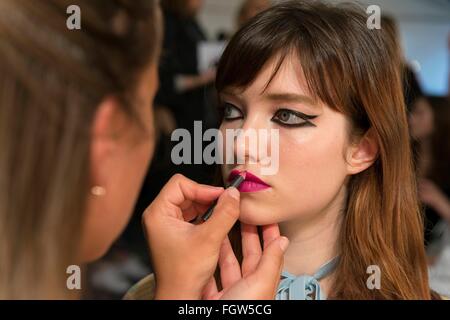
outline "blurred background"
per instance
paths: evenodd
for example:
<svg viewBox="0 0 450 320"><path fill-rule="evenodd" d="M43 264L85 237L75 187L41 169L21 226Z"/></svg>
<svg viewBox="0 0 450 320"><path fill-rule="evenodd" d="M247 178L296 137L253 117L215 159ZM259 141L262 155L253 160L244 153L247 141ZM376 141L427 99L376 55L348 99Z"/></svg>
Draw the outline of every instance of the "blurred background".
<svg viewBox="0 0 450 320"><path fill-rule="evenodd" d="M133 217L125 232L103 259L88 267L85 288L85 299L121 299L127 290L140 279L151 272L151 266L141 225L141 215L160 189L174 173L179 172L201 183L212 183L215 168L207 165L173 165L170 159L172 145L170 134L176 128L185 128L192 132L194 120L202 121L204 130L218 125L213 85L216 64L227 41L239 27L252 17L277 1L256 0L162 0L165 20L165 34L163 56L159 68L161 85L155 103L155 112L159 141L153 162L148 174L153 178L145 180ZM391 27L403 51L405 66L405 100L407 105L411 129L411 143L415 152L419 182L419 192L426 217L425 242L429 258L429 274L432 288L441 294L450 296L450 214L442 208L442 202L450 198L450 108L449 104L450 36L450 0L360 0L362 6L379 5L383 19L382 25ZM432 172L426 170L431 158L437 164Z"/></svg>
<svg viewBox="0 0 450 320"><path fill-rule="evenodd" d="M407 59L417 71L419 80L425 92L431 95L446 95L448 88L448 49L447 41L450 29L450 0L360 0L359 3L366 7L370 5L379 5L383 14L389 15L396 19L399 26L401 37L401 43ZM223 32L232 32L236 26L236 14L245 1L239 0L204 0L202 9L198 16L198 20L204 28L209 38L213 39ZM335 0L330 2L334 3L345 2L356 2ZM264 3L268 1L252 1L256 3Z"/></svg>

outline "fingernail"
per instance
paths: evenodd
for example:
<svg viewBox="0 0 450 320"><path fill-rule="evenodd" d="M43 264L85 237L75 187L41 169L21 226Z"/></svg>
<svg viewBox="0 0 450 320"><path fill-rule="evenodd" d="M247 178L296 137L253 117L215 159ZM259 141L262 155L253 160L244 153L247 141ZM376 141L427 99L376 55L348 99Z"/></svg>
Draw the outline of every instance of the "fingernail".
<svg viewBox="0 0 450 320"><path fill-rule="evenodd" d="M289 242L288 238L284 237L280 237L279 244L283 252L285 252L289 244Z"/></svg>
<svg viewBox="0 0 450 320"><path fill-rule="evenodd" d="M231 187L227 189L228 194L235 199L238 200L240 199L240 194L238 190L235 187Z"/></svg>

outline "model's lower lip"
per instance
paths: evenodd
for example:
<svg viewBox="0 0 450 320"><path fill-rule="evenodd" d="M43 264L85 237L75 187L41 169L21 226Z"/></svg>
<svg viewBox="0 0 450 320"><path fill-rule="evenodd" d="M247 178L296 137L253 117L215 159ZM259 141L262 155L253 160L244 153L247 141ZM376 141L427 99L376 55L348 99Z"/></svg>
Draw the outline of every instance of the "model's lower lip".
<svg viewBox="0 0 450 320"><path fill-rule="evenodd" d="M252 181L243 181L238 188L239 191L242 192L255 192L264 190L270 188L270 186Z"/></svg>

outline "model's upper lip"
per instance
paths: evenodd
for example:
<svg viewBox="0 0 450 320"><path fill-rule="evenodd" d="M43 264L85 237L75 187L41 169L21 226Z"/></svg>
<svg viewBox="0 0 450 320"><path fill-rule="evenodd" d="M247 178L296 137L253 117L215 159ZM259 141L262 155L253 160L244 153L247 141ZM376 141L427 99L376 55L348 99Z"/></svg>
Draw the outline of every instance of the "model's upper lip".
<svg viewBox="0 0 450 320"><path fill-rule="evenodd" d="M253 182L267 186L270 186L258 177L250 172L251 171L246 171L246 176L244 181L249 181ZM236 169L231 171L228 180L228 182L230 182L238 175L239 175L242 171Z"/></svg>

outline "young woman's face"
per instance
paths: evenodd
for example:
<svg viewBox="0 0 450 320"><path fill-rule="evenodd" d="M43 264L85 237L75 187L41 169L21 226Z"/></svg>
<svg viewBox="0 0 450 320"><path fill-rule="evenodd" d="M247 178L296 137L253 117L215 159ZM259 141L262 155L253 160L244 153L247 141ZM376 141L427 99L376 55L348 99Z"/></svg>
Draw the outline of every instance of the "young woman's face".
<svg viewBox="0 0 450 320"><path fill-rule="evenodd" d="M349 124L346 117L322 103L314 103L309 92L301 68L295 57L286 59L268 87L265 89L275 67L275 59L266 65L251 85L243 91L236 88L228 88L219 94L224 108L224 117L221 127L225 146L227 145L225 129L262 129L266 130L275 129L279 130L279 145L270 145L270 149L279 148L279 162L278 171L273 175L262 175L263 167L261 154L256 154L245 145L235 145L234 151L243 147L245 156L245 164L233 165L222 165L222 172L224 181L228 180L230 173L234 170L246 170L267 184L266 188L251 182L245 182L240 186L241 194L241 213L240 220L248 224L263 225L298 219L311 221L333 207L342 207L346 194L345 186L348 173L346 158L349 132Z"/></svg>

